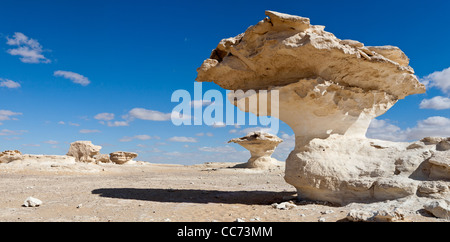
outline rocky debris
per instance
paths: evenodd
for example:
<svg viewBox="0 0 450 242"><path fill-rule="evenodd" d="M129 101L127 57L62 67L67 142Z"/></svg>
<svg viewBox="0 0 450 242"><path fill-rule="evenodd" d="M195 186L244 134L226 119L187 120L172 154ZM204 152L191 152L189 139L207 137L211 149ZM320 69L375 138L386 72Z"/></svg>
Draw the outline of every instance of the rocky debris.
<svg viewBox="0 0 450 242"><path fill-rule="evenodd" d="M23 206L26 207L37 207L41 205L42 205L42 201L36 198L32 197L29 197L24 201Z"/></svg>
<svg viewBox="0 0 450 242"><path fill-rule="evenodd" d="M237 167L252 168L267 169L276 166L281 166L280 162L275 159L271 157L276 148L283 140L276 136L271 134L259 131L255 131L257 132L252 132L243 137L230 140L228 143L236 143L240 145L250 151L251 157L247 163L238 165Z"/></svg>
<svg viewBox="0 0 450 242"><path fill-rule="evenodd" d="M283 210L289 210L293 209L297 207L297 205L291 201L287 201L289 202L284 202L277 204L279 203L273 203L271 206L276 209Z"/></svg>
<svg viewBox="0 0 450 242"><path fill-rule="evenodd" d="M432 214L436 217L444 219L450 220L450 202L447 200L446 200L440 199L442 200L438 200L432 201L424 205L424 209Z"/></svg>
<svg viewBox="0 0 450 242"><path fill-rule="evenodd" d="M389 209L385 209L374 211L356 210L352 210L348 213L346 218L350 221L357 222L390 222L403 221L405 218L404 212L400 209L397 208L390 210Z"/></svg>
<svg viewBox="0 0 450 242"><path fill-rule="evenodd" d="M76 162L83 162L88 163L95 162L95 158L94 157L99 154L102 148L101 146L93 145L91 141L78 141L71 143L70 148L66 156L70 156L75 157Z"/></svg>
<svg viewBox="0 0 450 242"><path fill-rule="evenodd" d="M7 150L1 153L0 154L0 163L8 163L15 160L20 159L22 157L22 153L20 151L16 150Z"/></svg>
<svg viewBox="0 0 450 242"><path fill-rule="evenodd" d="M400 143L369 139L365 135L372 120L383 114L399 101L409 95L424 93L427 89L418 80L409 64L409 58L396 46L367 46L355 40L341 40L331 33L324 31L324 26L312 25L308 18L267 11L267 17L238 36L222 40L212 54L197 70L197 82L213 82L230 91L228 99L241 110L260 116L274 116L288 124L295 133L295 148L286 160L285 180L296 188L301 199L325 201L343 205L355 202L372 202L419 196L434 198L448 195L450 176L448 153L450 138L429 137L415 143ZM251 105L241 105L255 98L268 98L269 91L278 91L279 111L260 109ZM381 212L379 218L401 219ZM242 95L238 90L256 90Z"/></svg>
<svg viewBox="0 0 450 242"><path fill-rule="evenodd" d="M124 164L130 161L138 156L138 153L128 152L119 151L117 152L110 153L110 159L113 163L118 164Z"/></svg>

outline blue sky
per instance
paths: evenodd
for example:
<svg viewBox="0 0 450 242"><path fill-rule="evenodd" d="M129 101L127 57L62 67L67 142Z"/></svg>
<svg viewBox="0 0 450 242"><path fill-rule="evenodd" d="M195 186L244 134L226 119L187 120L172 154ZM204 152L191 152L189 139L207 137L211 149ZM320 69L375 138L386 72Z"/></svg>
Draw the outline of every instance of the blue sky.
<svg viewBox="0 0 450 242"><path fill-rule="evenodd" d="M311 18L312 24L321 25L341 39L355 39L368 45L392 45L400 47L409 57L418 77L429 86L427 93L407 97L374 122L368 133L369 137L400 141L420 139L420 136L450 136L450 68L450 31L448 31L450 2L446 0L414 1L378 1L374 4L367 1L201 1L66 1L40 1L4 0L0 3L0 100L0 150L17 149L24 153L43 154L66 154L70 142L78 140L90 140L103 147L102 154L120 150L138 152L140 160L158 163L175 163L188 164L215 161L241 162L249 158L249 153L236 145L226 144L229 139L242 136L247 131L258 126L243 125L239 127L175 126L169 121L153 121L169 112L178 104L169 101L174 90L184 89L193 93L196 70L216 46L221 39L236 36L265 17L264 10L272 10ZM275 158L284 159L292 148L293 138L291 129L282 123L279 135L287 141L276 150ZM213 84L205 83L202 90L221 89ZM145 116L137 115L145 108Z"/></svg>

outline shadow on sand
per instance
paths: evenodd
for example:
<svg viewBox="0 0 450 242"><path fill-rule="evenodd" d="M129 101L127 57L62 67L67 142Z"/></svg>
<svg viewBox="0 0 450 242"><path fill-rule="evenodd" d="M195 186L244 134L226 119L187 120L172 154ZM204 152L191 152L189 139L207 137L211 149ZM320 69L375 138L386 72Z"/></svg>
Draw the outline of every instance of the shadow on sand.
<svg viewBox="0 0 450 242"><path fill-rule="evenodd" d="M138 200L159 202L180 203L218 203L235 204L258 205L268 205L277 202L277 203L295 198L295 192L254 191L228 191L206 190L184 189L172 189L150 188L143 189L141 188L102 188L93 190L91 194L97 194L102 197Z"/></svg>

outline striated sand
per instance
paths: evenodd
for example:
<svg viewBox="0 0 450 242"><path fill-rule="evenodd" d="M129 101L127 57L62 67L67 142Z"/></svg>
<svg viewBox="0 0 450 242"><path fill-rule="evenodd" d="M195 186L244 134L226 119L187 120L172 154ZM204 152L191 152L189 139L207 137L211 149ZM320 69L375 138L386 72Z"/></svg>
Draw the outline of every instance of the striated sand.
<svg viewBox="0 0 450 242"><path fill-rule="evenodd" d="M127 165L101 164L69 164L54 162L23 162L0 164L0 221L94 221L105 222L109 221L178 222L231 222L240 219L247 222L253 221L270 222L299 222L306 221L317 222L321 218L327 222L344 221L350 209L363 205L339 207L329 204L301 201L296 200L295 189L284 181L284 167L266 171L228 168L235 164L227 163L212 163L190 166L153 164L140 162ZM405 217L405 221L441 221L424 212L410 211ZM24 200L30 196L40 199L44 203L38 207L22 207ZM279 203L291 200L296 206L287 210L281 210L273 207L272 203Z"/></svg>

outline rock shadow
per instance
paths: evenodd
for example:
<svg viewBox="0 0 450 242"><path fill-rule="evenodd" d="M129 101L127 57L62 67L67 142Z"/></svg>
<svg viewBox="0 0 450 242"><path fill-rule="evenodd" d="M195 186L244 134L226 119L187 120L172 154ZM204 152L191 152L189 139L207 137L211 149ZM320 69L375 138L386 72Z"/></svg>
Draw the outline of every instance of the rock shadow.
<svg viewBox="0 0 450 242"><path fill-rule="evenodd" d="M273 203L288 200L295 196L295 192L256 191L229 191L207 190L185 189L178 189L144 188L102 188L98 189L92 190L92 194L96 194L102 197L137 200L148 201L172 203L217 203L234 204L257 205L269 205Z"/></svg>

